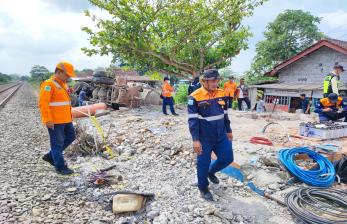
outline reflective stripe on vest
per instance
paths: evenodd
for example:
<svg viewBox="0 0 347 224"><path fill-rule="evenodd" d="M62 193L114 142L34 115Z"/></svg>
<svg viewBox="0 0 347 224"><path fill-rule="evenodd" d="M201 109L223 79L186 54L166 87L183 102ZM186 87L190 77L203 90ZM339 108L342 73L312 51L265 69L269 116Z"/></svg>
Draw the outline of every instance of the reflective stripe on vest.
<svg viewBox="0 0 347 224"><path fill-rule="evenodd" d="M62 101L60 102L51 102L50 101L49 106L55 107L60 106L64 106L71 105L71 101ZM58 82L52 79L50 79L56 87L58 89L63 89L65 90Z"/></svg>
<svg viewBox="0 0 347 224"><path fill-rule="evenodd" d="M56 88L61 89L62 88L60 84L54 80L52 78L51 80L56 87Z"/></svg>
<svg viewBox="0 0 347 224"><path fill-rule="evenodd" d="M69 101L64 101L60 102L51 102L50 101L49 106L55 107L56 106L64 106L71 105L71 102Z"/></svg>
<svg viewBox="0 0 347 224"><path fill-rule="evenodd" d="M188 114L188 117L189 119L196 118L203 120L210 121L214 121L224 119L224 114L213 116L206 117L202 117L202 116L196 113L194 114Z"/></svg>
<svg viewBox="0 0 347 224"><path fill-rule="evenodd" d="M204 117L203 117L199 115L199 117L197 118L202 119L208 121L214 121L224 119L224 112L223 114L214 116Z"/></svg>
<svg viewBox="0 0 347 224"><path fill-rule="evenodd" d="M195 114L188 114L188 119L193 118L198 118L199 116L199 114L197 113L193 113Z"/></svg>

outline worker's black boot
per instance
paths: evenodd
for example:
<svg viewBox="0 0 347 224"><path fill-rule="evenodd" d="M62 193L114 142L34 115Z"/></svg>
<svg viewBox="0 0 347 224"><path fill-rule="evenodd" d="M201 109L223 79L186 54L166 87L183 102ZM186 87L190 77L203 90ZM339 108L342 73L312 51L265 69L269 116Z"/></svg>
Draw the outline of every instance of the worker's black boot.
<svg viewBox="0 0 347 224"><path fill-rule="evenodd" d="M213 197L211 193L208 189L204 190L200 190L201 197L206 200L209 201L214 201Z"/></svg>
<svg viewBox="0 0 347 224"><path fill-rule="evenodd" d="M220 182L218 178L215 174L209 173L208 176L209 180L213 183L215 184L219 184L219 182Z"/></svg>
<svg viewBox="0 0 347 224"><path fill-rule="evenodd" d="M51 157L50 153L45 154L42 158L43 160L49 163L53 166L54 166L54 163Z"/></svg>
<svg viewBox="0 0 347 224"><path fill-rule="evenodd" d="M173 113L174 116L180 116L176 113Z"/></svg>
<svg viewBox="0 0 347 224"><path fill-rule="evenodd" d="M70 175L74 173L74 171L67 167L62 168L64 169L57 170L55 171L59 174L64 175Z"/></svg>

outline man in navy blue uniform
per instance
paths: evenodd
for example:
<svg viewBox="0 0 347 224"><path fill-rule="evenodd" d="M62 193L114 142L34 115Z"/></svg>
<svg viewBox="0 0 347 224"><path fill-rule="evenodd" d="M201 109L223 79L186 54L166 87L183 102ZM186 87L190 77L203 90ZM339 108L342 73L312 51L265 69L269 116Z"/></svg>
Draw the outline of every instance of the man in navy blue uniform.
<svg viewBox="0 0 347 224"><path fill-rule="evenodd" d="M210 201L213 201L213 197L208 188L209 180L214 184L218 184L219 180L215 174L229 165L233 161L232 140L233 137L230 125L230 121L228 117L224 93L224 90L218 88L218 83L220 79L220 76L217 70L212 69L204 72L202 82L203 86L190 95L188 101L188 116L189 128L193 141L193 147L196 154L197 152L197 167L198 187L203 198ZM216 154L217 159L210 167L211 161L211 155L212 151Z"/></svg>

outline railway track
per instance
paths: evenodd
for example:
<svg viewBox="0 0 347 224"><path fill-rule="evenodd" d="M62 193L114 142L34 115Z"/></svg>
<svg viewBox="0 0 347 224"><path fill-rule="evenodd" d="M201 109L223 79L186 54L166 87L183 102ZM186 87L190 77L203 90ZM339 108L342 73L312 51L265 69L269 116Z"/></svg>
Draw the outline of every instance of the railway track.
<svg viewBox="0 0 347 224"><path fill-rule="evenodd" d="M0 85L0 108L4 107L5 105L16 92L22 85L24 83L20 82L15 82L17 83L12 83L8 84Z"/></svg>

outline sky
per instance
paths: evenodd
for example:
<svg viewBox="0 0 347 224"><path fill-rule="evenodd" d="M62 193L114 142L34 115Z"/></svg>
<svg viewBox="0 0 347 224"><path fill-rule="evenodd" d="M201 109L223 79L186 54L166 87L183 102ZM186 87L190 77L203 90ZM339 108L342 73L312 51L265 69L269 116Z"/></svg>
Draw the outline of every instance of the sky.
<svg viewBox="0 0 347 224"><path fill-rule="evenodd" d="M105 16L106 13L94 7L86 0L0 0L0 73L13 74L28 75L32 66L37 64L42 65L53 71L57 62L61 60L69 61L75 65L76 69L81 70L85 68L93 68L110 66L111 60L111 56L96 56L88 57L79 49L89 46L88 35L81 30L81 26L93 26L93 22L88 17L84 16L84 10L89 9L92 13ZM243 51L233 59L230 69L235 72L241 74L248 69L255 54L255 46L257 42L263 39L263 33L268 23L274 20L279 13L287 9L302 9L322 18L322 20L319 26L320 30L330 37L338 39L347 40L347 0L269 0L262 6L255 9L253 16L244 20L244 24L250 27L253 37L249 39L249 49Z"/></svg>

